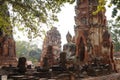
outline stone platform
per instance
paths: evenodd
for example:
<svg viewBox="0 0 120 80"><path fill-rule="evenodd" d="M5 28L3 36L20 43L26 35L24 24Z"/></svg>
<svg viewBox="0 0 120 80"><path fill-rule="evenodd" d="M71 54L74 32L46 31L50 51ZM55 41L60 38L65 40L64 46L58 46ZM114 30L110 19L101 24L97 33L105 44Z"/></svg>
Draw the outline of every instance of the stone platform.
<svg viewBox="0 0 120 80"><path fill-rule="evenodd" d="M73 73L67 72L57 72L59 71L55 72L48 72L50 71L46 72L39 72L35 69L27 69L27 71L24 75L18 74L18 73L13 71L12 73L11 70L13 69L11 69L8 67L10 70L11 71L7 71L8 80L10 79L15 80L120 80L120 73L112 73L108 75L99 76L95 77L86 76L86 77L82 78L74 77L77 76ZM0 72L3 72L1 74L5 73L5 71L1 69ZM14 71L15 68L13 68Z"/></svg>
<svg viewBox="0 0 120 80"><path fill-rule="evenodd" d="M120 73L113 73L108 75L96 77L90 77L82 79L80 80L120 80Z"/></svg>
<svg viewBox="0 0 120 80"><path fill-rule="evenodd" d="M0 66L10 66L8 65L16 66L17 65L17 61L16 57L10 57L0 56Z"/></svg>

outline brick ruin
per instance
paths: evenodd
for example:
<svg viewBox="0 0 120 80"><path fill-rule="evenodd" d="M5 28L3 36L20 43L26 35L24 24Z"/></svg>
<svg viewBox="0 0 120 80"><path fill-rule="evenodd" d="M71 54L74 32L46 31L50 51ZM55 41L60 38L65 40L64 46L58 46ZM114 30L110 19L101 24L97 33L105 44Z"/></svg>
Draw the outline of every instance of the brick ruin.
<svg viewBox="0 0 120 80"><path fill-rule="evenodd" d="M109 64L112 70L115 70L115 64L113 58L113 45L111 37L107 27L106 24L107 23L105 13L105 8L103 8L103 10L95 14L93 14L97 9L98 4L99 4L98 0L77 0L77 4L75 7L75 12L76 14L75 19L75 23L76 25L74 27L75 34L73 38L69 32L68 32L66 36L67 42L63 47L63 51L67 54L66 55L67 60L73 58L71 59L75 62L72 64L76 64L82 66L82 65L91 64L94 62L98 61L98 64L102 64L104 65ZM47 64L54 64L57 58L54 58L57 56L58 58L60 51L61 45L60 45L61 43L60 38L61 40L60 34L54 26L50 31L47 32L47 36L46 36L43 44L43 48L41 58L42 63L43 61L44 56L50 62ZM51 45L51 51L47 48L50 48ZM56 48L57 50L57 51L55 50Z"/></svg>
<svg viewBox="0 0 120 80"><path fill-rule="evenodd" d="M0 28L1 26L0 31L0 66L7 66L11 64L11 65L16 66L17 61L16 58L16 54L15 47L16 49L15 45L15 41L13 37L12 28L12 26L11 25L5 26L8 24L12 24L8 21L11 20L9 19L10 15L6 5L3 5L5 4L1 2L0 9L1 11L2 9L1 13L4 13L0 15L3 16L5 16L7 19L7 21L5 19L6 23L5 21L4 25L1 25ZM4 28L5 29L8 31L6 33L4 29L3 31L3 26ZM5 9L3 9L4 6ZM7 24L6 22L7 22L9 22Z"/></svg>
<svg viewBox="0 0 120 80"><path fill-rule="evenodd" d="M11 36L13 35L8 35L10 36L2 34L3 32L0 31L1 35L0 33L0 66L6 66L11 65L16 66L17 62L16 55L15 45L15 41L13 37Z"/></svg>
<svg viewBox="0 0 120 80"><path fill-rule="evenodd" d="M112 40L107 28L106 23L105 9L105 7L103 11L101 11L94 15L93 12L96 11L97 7L99 3L98 4L98 0L77 0L77 5L75 7L75 12L76 14L75 19L75 23L76 25L74 26L75 36L74 35L76 46L76 55L81 64L88 63L92 63L93 60L96 59L101 61L102 63L109 64L112 66L112 69L116 68L114 67L113 54L113 47Z"/></svg>
<svg viewBox="0 0 120 80"><path fill-rule="evenodd" d="M48 63L47 66L52 66L52 65L57 63L57 60L61 51L61 36L59 32L56 27L52 27L51 30L47 31L47 33L44 40L42 48L42 52L40 61L42 66L45 65L44 63L44 59L46 64L47 62ZM45 58L46 59L48 60L46 62Z"/></svg>

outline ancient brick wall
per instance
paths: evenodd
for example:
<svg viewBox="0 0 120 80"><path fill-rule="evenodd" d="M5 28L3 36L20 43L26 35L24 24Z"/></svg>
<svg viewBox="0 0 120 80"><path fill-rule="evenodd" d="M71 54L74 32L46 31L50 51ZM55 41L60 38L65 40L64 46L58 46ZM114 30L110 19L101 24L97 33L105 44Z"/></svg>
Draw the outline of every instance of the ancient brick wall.
<svg viewBox="0 0 120 80"><path fill-rule="evenodd" d="M11 65L16 66L17 62L16 57L16 51L15 48L16 50L15 43L15 42L13 38L14 37L6 36L1 35L0 38L0 66L7 66L11 64Z"/></svg>

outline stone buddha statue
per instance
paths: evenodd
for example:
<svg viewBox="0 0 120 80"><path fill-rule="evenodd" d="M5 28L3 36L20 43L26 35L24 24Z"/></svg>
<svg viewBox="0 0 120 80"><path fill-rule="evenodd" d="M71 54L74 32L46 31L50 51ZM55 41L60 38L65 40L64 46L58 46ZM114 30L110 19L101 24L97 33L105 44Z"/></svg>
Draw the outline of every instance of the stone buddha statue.
<svg viewBox="0 0 120 80"><path fill-rule="evenodd" d="M72 37L70 33L68 32L66 36L67 42L67 43L63 45L63 51L67 53L66 56L67 59L71 59L75 58L75 56L76 48L75 43L72 42Z"/></svg>

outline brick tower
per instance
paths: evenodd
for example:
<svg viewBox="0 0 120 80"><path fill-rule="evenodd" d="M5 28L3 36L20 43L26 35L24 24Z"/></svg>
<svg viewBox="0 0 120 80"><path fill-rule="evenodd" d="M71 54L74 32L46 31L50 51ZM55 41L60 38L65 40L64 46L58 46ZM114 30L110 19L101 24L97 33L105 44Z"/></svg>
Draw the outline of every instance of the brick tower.
<svg viewBox="0 0 120 80"><path fill-rule="evenodd" d="M48 63L50 67L51 66L56 63L57 63L57 60L59 56L61 49L61 36L59 32L56 27L52 27L51 30L48 31L44 40L42 50L41 58L40 62L43 64L44 57L48 59Z"/></svg>
<svg viewBox="0 0 120 80"><path fill-rule="evenodd" d="M93 12L97 10L97 7L99 3L98 0L77 0L77 5L75 7L75 11L76 15L75 18L75 23L76 25L74 26L75 34L76 51L76 55L81 64L91 62L95 59L97 59L101 61L103 63L107 64L111 64L112 68L114 68L113 53L113 46L111 38L107 28L106 24L105 7L104 10L97 13L98 14L93 14Z"/></svg>
<svg viewBox="0 0 120 80"><path fill-rule="evenodd" d="M0 8L1 12L0 16L2 20L0 22L1 23L0 28L0 66L6 66L11 65L16 66L17 62L16 58L15 43L13 36L12 27L10 21L10 14L8 10L7 6L4 1L0 1ZM5 18L3 18L4 15Z"/></svg>
<svg viewBox="0 0 120 80"><path fill-rule="evenodd" d="M16 66L17 64L16 52L15 48L16 50L14 38L12 36L8 36L6 35L7 36L1 35L0 36L0 66L10 66L8 65Z"/></svg>

